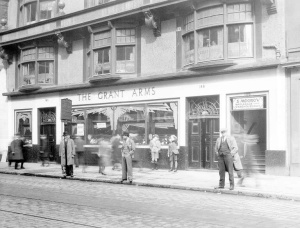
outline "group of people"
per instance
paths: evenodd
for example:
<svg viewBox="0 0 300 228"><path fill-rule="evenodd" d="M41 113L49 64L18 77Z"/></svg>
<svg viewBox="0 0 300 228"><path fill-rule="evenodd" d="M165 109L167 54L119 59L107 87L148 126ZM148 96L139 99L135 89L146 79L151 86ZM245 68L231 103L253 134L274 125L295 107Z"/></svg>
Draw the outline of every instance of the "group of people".
<svg viewBox="0 0 300 228"><path fill-rule="evenodd" d="M136 147L134 142L129 136L129 132L123 132L122 136L123 140L120 144L120 136L115 136L111 139L109 143L104 140L99 140L99 173L105 175L104 170L107 163L107 159L109 151L111 151L112 157L111 157L114 162L118 161L117 156L117 152L120 145L121 149L122 177L121 183L127 181L132 184L133 175L132 174L132 160L134 157L134 152ZM74 143L70 136L66 130L63 134L63 138L61 141L59 149L59 155L61 158L61 163L63 178L65 178L68 176L73 177L74 173L73 168L73 164L78 165L78 159L76 159L76 153L83 152L83 140L76 138ZM173 134L169 139L168 156L170 160L170 171L177 171L177 159L179 152L177 145L177 137ZM161 147L158 135L155 134L150 142L151 160L153 164L153 169L158 169L157 164ZM115 169L115 162L113 165L113 169Z"/></svg>

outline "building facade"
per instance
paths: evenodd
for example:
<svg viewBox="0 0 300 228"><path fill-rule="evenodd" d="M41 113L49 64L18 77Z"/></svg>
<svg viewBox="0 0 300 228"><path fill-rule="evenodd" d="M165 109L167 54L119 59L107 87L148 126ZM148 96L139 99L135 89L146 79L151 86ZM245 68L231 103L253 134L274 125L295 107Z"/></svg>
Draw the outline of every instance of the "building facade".
<svg viewBox="0 0 300 228"><path fill-rule="evenodd" d="M36 159L40 134L47 134L51 142L53 159L57 160L57 147L66 128L73 136L78 135L84 137L86 150L92 152L98 149L95 143L99 138L109 138L128 130L137 145L136 157L145 168L150 166L149 142L154 134L158 134L162 145L159 162L161 167L168 168L167 148L169 135L177 135L180 149L179 164L180 169L217 169L217 161L213 148L221 127L226 127L236 139L241 157L251 152L255 158L257 170L263 173L281 175L300 175L297 151L292 148L291 135L291 88L285 32L286 28L286 1L258 0L200 0L196 1L182 0L125 0L113 1L97 0L77 1L76 5L70 0L39 0L6 1L9 8L7 22L0 34L0 44L4 54L6 82L6 90L2 95L7 99L8 113L7 136L20 132L32 146L29 151L32 160ZM62 121L64 110L62 103L67 99L72 102L72 118L68 121Z"/></svg>

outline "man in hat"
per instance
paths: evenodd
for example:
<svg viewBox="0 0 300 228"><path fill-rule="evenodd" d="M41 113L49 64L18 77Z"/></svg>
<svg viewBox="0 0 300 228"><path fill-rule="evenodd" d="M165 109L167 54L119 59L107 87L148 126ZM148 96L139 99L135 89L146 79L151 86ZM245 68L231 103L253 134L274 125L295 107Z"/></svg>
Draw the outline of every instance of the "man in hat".
<svg viewBox="0 0 300 228"><path fill-rule="evenodd" d="M15 169L18 169L18 164L20 161L21 165L21 169L24 169L23 163L24 165L23 149L24 143L22 139L21 138L19 133L16 133L14 137L14 139L11 143L11 149L9 158L9 162L15 162Z"/></svg>
<svg viewBox="0 0 300 228"><path fill-rule="evenodd" d="M75 150L75 145L74 141L70 138L70 136L66 130L63 134L63 137L60 144L59 151L59 155L61 158L61 162L63 178L65 178L68 176L74 177L73 176L73 170L74 158L76 153Z"/></svg>
<svg viewBox="0 0 300 228"><path fill-rule="evenodd" d="M233 164L233 158L235 154L236 154L238 149L236 141L234 137L227 134L227 129L222 127L221 132L221 137L218 138L215 145L215 152L218 157L219 175L220 176L219 185L216 189L224 189L225 183L225 171L227 171L229 175L230 186L230 190L234 190L234 185Z"/></svg>
<svg viewBox="0 0 300 228"><path fill-rule="evenodd" d="M161 144L159 140L159 137L156 133L155 135L154 133L153 138L150 142L150 145L149 145L151 152L151 161L153 164L153 166L152 170L156 169L156 170L158 169L157 164L158 159L159 157L159 153L161 148Z"/></svg>
<svg viewBox="0 0 300 228"><path fill-rule="evenodd" d="M131 185L133 179L132 168L132 157L134 154L135 148L135 144L133 140L129 138L129 134L128 132L124 132L122 136L123 136L123 140L122 147L121 152L122 150L122 183L127 180L128 180Z"/></svg>

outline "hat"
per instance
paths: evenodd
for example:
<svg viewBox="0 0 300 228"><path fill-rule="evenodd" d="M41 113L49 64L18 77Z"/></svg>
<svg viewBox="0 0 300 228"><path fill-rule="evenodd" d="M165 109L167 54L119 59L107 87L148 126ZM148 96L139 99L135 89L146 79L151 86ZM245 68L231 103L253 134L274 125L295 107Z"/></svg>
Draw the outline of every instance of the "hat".
<svg viewBox="0 0 300 228"><path fill-rule="evenodd" d="M177 137L175 135L171 135L170 137L171 141L177 141Z"/></svg>
<svg viewBox="0 0 300 228"><path fill-rule="evenodd" d="M153 137L154 138L155 137L159 138L158 134L154 134Z"/></svg>
<svg viewBox="0 0 300 228"><path fill-rule="evenodd" d="M220 132L222 133L223 132L227 132L227 128L223 128L225 127L221 128Z"/></svg>
<svg viewBox="0 0 300 228"><path fill-rule="evenodd" d="M123 132L123 134L121 135L129 137L129 133L127 132Z"/></svg>
<svg viewBox="0 0 300 228"><path fill-rule="evenodd" d="M65 136L69 135L68 131L64 131L63 134L63 136Z"/></svg>

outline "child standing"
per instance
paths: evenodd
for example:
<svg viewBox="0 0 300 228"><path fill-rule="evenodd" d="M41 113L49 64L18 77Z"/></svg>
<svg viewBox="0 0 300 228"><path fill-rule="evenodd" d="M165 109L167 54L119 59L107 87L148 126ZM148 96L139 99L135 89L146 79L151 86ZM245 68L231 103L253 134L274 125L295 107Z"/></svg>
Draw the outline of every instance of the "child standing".
<svg viewBox="0 0 300 228"><path fill-rule="evenodd" d="M171 135L169 139L170 143L169 144L168 152L168 156L170 160L170 172L173 171L173 162L174 164L174 172L177 172L177 168L178 162L177 164L178 156L179 152L177 148L177 137L175 135Z"/></svg>

